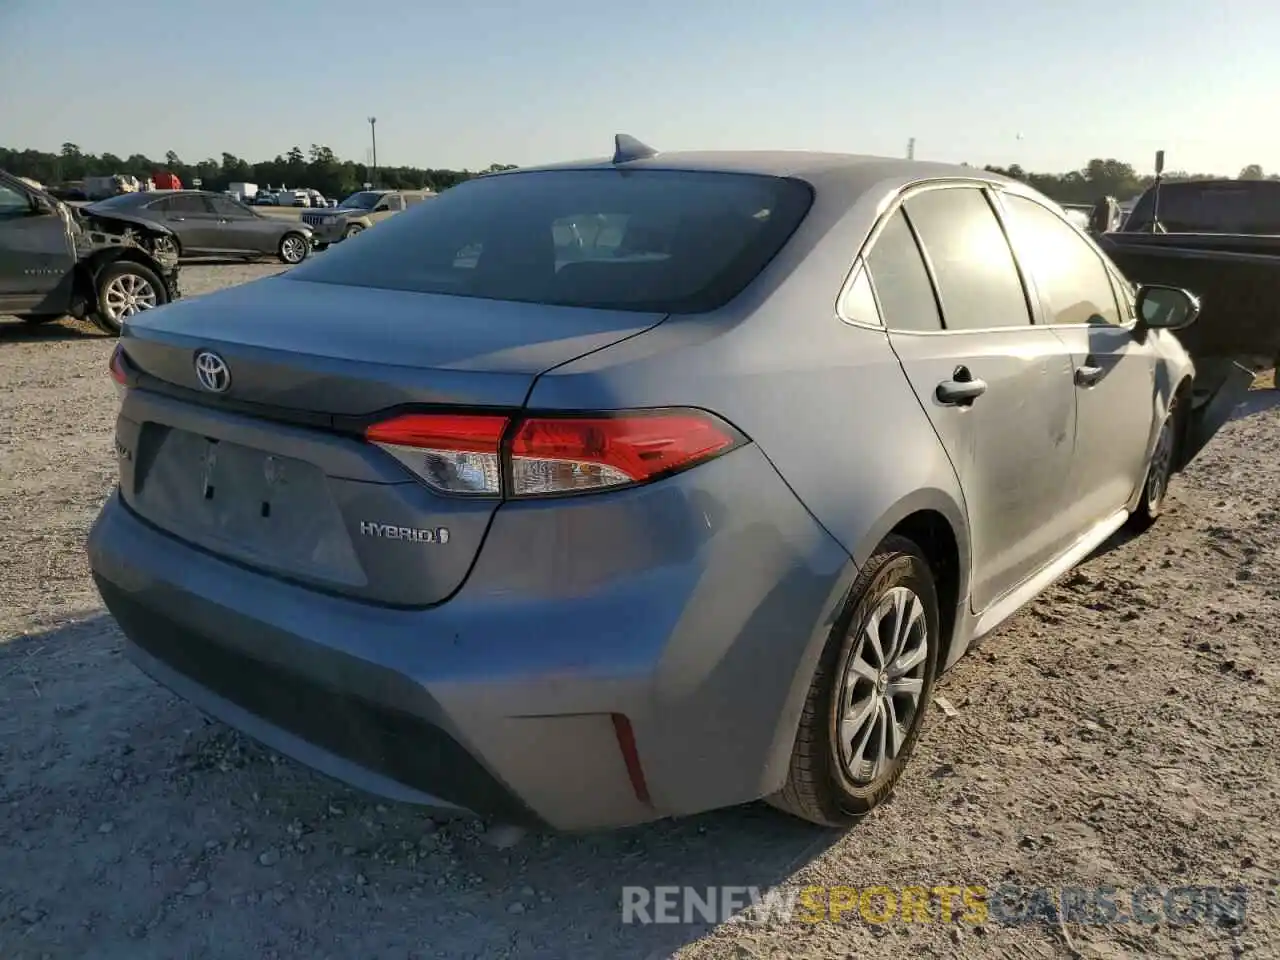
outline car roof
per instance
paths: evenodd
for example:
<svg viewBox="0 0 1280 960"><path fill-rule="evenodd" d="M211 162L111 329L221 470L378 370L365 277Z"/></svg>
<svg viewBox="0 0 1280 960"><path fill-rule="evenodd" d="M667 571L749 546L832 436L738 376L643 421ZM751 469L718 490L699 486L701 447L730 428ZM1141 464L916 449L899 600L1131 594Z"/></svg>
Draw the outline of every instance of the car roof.
<svg viewBox="0 0 1280 960"><path fill-rule="evenodd" d="M537 172L610 169L694 171L754 174L798 179L849 198L890 181L902 186L922 180L947 179L976 180L1016 187L1022 186L1017 181L983 169L956 164L869 155L805 151L692 151L663 153L615 164L611 158L595 158L494 172L483 176L498 177Z"/></svg>

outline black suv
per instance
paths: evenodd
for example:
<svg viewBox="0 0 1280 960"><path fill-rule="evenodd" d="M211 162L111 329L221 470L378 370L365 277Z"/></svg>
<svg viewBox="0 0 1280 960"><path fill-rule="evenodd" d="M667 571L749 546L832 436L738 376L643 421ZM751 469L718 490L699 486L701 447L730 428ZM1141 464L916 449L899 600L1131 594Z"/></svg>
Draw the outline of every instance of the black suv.
<svg viewBox="0 0 1280 960"><path fill-rule="evenodd" d="M0 314L13 314L32 324L68 315L89 319L107 333L118 334L125 319L137 312L167 303L178 297L178 263L173 253L172 232L161 225L144 226L103 215L82 213L18 178L0 171Z"/></svg>

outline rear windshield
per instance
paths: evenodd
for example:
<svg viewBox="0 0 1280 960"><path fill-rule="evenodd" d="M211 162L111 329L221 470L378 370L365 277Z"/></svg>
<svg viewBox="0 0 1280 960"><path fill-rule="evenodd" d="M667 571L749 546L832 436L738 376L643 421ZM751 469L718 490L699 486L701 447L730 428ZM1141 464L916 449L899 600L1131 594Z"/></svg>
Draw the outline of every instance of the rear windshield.
<svg viewBox="0 0 1280 960"><path fill-rule="evenodd" d="M657 170L560 170L498 175L465 182L360 236L291 271L287 276L308 281L545 304L671 313L703 312L722 305L743 289L782 247L804 217L813 199L809 186L797 181L761 175Z"/></svg>
<svg viewBox="0 0 1280 960"><path fill-rule="evenodd" d="M1170 233L1280 234L1280 181L1223 181L1203 183L1164 183L1160 189L1158 216L1160 223ZM1155 191L1152 187L1140 197L1124 227L1127 232L1151 230Z"/></svg>

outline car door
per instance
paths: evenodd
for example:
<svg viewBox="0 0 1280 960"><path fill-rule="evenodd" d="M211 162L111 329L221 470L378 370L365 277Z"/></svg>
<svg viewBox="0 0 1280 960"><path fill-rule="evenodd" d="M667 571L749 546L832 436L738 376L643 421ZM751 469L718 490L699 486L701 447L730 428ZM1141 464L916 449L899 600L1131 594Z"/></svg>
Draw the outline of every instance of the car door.
<svg viewBox="0 0 1280 960"><path fill-rule="evenodd" d="M228 197L212 196L206 198L218 218L219 236L219 249L227 251L269 253L274 253L279 242L281 223L255 214L250 210Z"/></svg>
<svg viewBox="0 0 1280 960"><path fill-rule="evenodd" d="M1127 298L1118 299L1110 270L1092 243L1047 206L1027 197L1006 192L999 198L1018 258L1034 282L1045 320L1068 346L1071 352L1076 401L1076 454L1068 475L1070 507L1082 527L1100 522L1126 506L1143 478L1157 410L1157 372L1161 368L1154 348L1134 336L1135 317Z"/></svg>
<svg viewBox="0 0 1280 960"><path fill-rule="evenodd" d="M184 254L213 252L218 250L219 237L217 217L202 195L197 193L178 193L150 205L150 209L159 212L159 221L174 231L178 238Z"/></svg>
<svg viewBox="0 0 1280 960"><path fill-rule="evenodd" d="M48 309L54 312L64 309L69 295L75 257L66 222L56 211L33 205L32 194L15 184L0 181L0 312Z"/></svg>
<svg viewBox="0 0 1280 960"><path fill-rule="evenodd" d="M985 190L977 185L947 185L914 189L884 224L865 260L894 351L958 474L969 520L972 549L971 599L975 612L981 612L1063 551L1073 537L1061 517L1066 477L1072 462L1075 412L1070 357L1053 331L1033 325L1029 300L1000 223Z"/></svg>

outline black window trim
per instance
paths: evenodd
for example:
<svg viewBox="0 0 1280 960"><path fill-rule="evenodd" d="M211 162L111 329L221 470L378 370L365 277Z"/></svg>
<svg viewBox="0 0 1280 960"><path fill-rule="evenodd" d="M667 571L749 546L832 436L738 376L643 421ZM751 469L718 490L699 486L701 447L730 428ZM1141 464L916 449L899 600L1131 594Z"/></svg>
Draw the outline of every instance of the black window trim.
<svg viewBox="0 0 1280 960"><path fill-rule="evenodd" d="M836 302L836 318L850 325L892 333L896 335L933 336L947 334L1004 333L1019 329L1052 329L1053 325L1043 323L1043 313L1039 294L1021 260L1009 234L999 196L1006 186L996 182L977 178L939 178L909 182L889 194L871 230L856 254L853 265L840 289ZM1022 289L1029 320L1025 326L1003 326L975 329L949 329L933 264L904 205L910 197L929 191L952 188L978 189L982 192L1000 228L1011 254ZM879 296L875 289L875 277L869 266L869 255L888 222L899 209L911 233L926 271L942 327L937 330L899 330L890 328L885 322ZM867 272L880 315L881 325L873 325L848 318L840 310L859 272L864 268Z"/></svg>
<svg viewBox="0 0 1280 960"><path fill-rule="evenodd" d="M1072 224L1059 212L1036 197L1022 191L997 188L992 191L992 199L1021 273L1023 274L1029 291L1034 290L1037 307L1035 325L1050 329L1071 329L1088 328L1090 324L1061 324L1044 322L1050 315L1048 307L1042 298L1043 294L1034 283L1032 272L1024 267L1016 245L1008 232L1007 219L1010 215L1004 204L1004 196L1015 196L1024 201L1032 203L1049 213L1077 236L1094 255L1106 275L1118 316L1125 322L1118 324L1107 324L1108 327L1132 331L1136 323L1136 315L1121 301L1116 288L1116 275L1120 275L1091 237Z"/></svg>
<svg viewBox="0 0 1280 960"><path fill-rule="evenodd" d="M887 330L883 318L883 310L876 290L873 276L864 257L859 255L855 260L846 282L842 288L836 306L836 316L842 322L851 326L883 332ZM852 318L843 308L857 282L865 274L877 315L877 323Z"/></svg>

